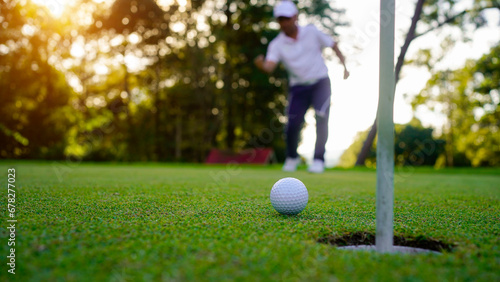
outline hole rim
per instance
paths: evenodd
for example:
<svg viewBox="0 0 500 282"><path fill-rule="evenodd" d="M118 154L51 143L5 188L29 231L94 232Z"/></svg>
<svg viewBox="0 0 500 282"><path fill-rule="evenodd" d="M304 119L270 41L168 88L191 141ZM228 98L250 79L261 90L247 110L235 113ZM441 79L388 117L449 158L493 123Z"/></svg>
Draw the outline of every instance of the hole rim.
<svg viewBox="0 0 500 282"><path fill-rule="evenodd" d="M439 240L434 238L421 235L416 236L412 235L407 236L398 234L393 236L394 246L397 247L405 247L419 249L441 253L445 253L453 252L456 247L455 244ZM340 248L343 247L371 246L375 246L375 240L376 236L373 232L359 231L354 232L348 232L336 235L326 235L317 239L318 243L335 246Z"/></svg>

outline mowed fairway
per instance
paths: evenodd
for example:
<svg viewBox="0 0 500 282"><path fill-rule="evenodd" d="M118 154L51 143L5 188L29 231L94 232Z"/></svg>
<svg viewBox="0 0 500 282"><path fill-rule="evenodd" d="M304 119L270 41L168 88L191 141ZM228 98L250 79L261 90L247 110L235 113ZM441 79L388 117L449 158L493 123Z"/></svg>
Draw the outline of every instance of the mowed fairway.
<svg viewBox="0 0 500 282"><path fill-rule="evenodd" d="M225 280L266 281L289 280L320 281L329 280L354 281L359 280L382 281L500 281L500 169L461 169L451 170L415 169L395 170L395 235L429 238L456 245L453 251L440 254L407 255L349 251L316 242L322 237L357 232L375 233L375 192L376 174L374 170L327 170L323 175L312 175L303 170L293 173L284 173L278 167L180 165L168 164L99 164L52 162L13 162L1 161L0 165L1 175L2 226L7 226L7 168L16 168L16 275L7 272L6 257L9 253L8 230L2 227L0 241L1 261L0 280L13 279L20 281L120 281ZM298 178L308 187L309 202L305 210L297 216L280 216L272 207L269 200L270 189L277 180L289 176Z"/></svg>

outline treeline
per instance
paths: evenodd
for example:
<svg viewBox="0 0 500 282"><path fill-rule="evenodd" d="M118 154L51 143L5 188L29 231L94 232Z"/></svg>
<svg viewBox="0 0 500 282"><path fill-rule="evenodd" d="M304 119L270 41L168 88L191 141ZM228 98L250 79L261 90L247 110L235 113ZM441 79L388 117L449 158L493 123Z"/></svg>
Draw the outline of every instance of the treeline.
<svg viewBox="0 0 500 282"><path fill-rule="evenodd" d="M52 16L49 9L28 1L2 0L0 7L0 131L0 158L39 158L48 159L77 158L85 160L153 161L203 161L212 147L231 150L253 147L274 147L279 159L284 153L284 143L281 132L285 119L283 115L286 99L286 86L284 70L280 70L270 77L259 72L253 65L253 58L264 53L267 44L279 31L272 17L273 4L263 0L205 1L193 1L116 0L109 6L107 1L74 1L60 17ZM299 7L309 22L319 23L330 34L335 35L334 27L344 24L341 19L343 12L332 8L327 1L301 1Z"/></svg>
<svg viewBox="0 0 500 282"><path fill-rule="evenodd" d="M412 105L414 109L423 108L441 115L445 121L444 125L435 132L433 128L425 128L418 119L414 118L409 124L395 126L395 165L409 166L419 166L423 165L439 167L452 166L500 166L500 45L493 46L488 54L483 55L478 61L467 60L465 66L455 70L446 70L434 72L424 89L413 98ZM357 134L353 144L342 154L339 165L346 167L353 166L368 134L368 130ZM364 164L373 168L376 164L376 141L375 141Z"/></svg>
<svg viewBox="0 0 500 282"><path fill-rule="evenodd" d="M212 147L231 150L260 147L273 147L279 160L283 160L284 150L283 129L286 119L283 114L286 103L286 77L283 68L269 78L257 70L251 62L256 55L265 53L267 44L279 31L272 17L272 1L259 0L199 1L126 0L106 1L76 0L67 5L61 16L51 14L50 7L35 5L31 1L0 0L0 158L61 159L136 161L173 161L202 162ZM417 121L396 128L396 162L403 165L474 166L500 165L499 63L500 52L497 46L477 61L468 61L464 67L456 70L434 71L435 59L430 51L422 50L413 63L428 66L433 75L428 84L413 100L414 110L423 107L442 114L446 121L445 126L436 130L426 129ZM326 32L336 36L335 27L345 26L344 11L332 8L331 1L321 0L297 1L304 20L318 25ZM342 165L352 165L361 143L366 138L360 137L342 157ZM424 13L441 20L436 7L451 7L437 1L425 1ZM473 1L477 11L498 6L495 1ZM472 18L478 27L486 23L479 12ZM374 145L371 156L365 164L374 165ZM454 24L457 18L445 18L445 24Z"/></svg>

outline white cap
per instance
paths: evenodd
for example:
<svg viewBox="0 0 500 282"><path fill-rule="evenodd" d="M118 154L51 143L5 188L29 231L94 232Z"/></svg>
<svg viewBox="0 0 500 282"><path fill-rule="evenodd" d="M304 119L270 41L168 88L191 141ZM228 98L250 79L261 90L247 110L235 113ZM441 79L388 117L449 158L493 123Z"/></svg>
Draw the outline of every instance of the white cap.
<svg viewBox="0 0 500 282"><path fill-rule="evenodd" d="M290 18L298 14L298 10L294 3L290 1L281 1L279 4L274 7L274 17L276 18L281 17L285 17Z"/></svg>

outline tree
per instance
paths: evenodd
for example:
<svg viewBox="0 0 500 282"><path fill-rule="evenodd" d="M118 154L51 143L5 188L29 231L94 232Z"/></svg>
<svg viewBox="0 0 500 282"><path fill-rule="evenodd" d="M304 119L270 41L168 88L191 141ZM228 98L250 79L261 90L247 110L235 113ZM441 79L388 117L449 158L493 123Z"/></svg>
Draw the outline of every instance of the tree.
<svg viewBox="0 0 500 282"><path fill-rule="evenodd" d="M188 154L190 159L203 160L210 148L214 146L234 150L258 146L279 146L284 141L280 138L262 138L262 133L269 129L273 120L284 121L278 117L284 109L286 84L285 75L282 69L269 78L259 72L251 62L256 55L265 52L265 44L277 34L278 30L269 28L272 21L272 7L265 1L252 2L247 0L229 1L187 1L185 6L174 5L162 8L165 13L156 15L154 5L145 4L143 15L132 10L142 11L140 7L136 8L128 1L116 1L110 14L104 13L94 21L105 34L109 32L134 34L142 38L156 28L148 26L147 22L157 22L156 29L165 27L165 32L157 32L150 46L142 42L133 46L145 54L145 49L151 49L151 62L145 65L143 90L153 102L140 105L141 116L146 118L149 110L153 112L152 123L158 125L153 133L156 141L152 142L161 160L173 155L179 160ZM342 11L332 9L326 1L312 1L304 4L303 11L313 13L311 20L316 21L338 19ZM149 6L153 7L153 13L148 12Z"/></svg>
<svg viewBox="0 0 500 282"><path fill-rule="evenodd" d="M0 82L2 87L0 129L4 141L14 147L1 146L7 151L12 152L32 145L44 151L51 150L59 155L90 160L113 160L203 161L211 147L235 150L260 146L284 148L280 128L286 121L282 113L286 103L286 75L283 68L269 78L257 70L252 63L254 57L265 52L266 45L279 31L272 17L272 6L265 0L145 1L117 0L111 3L104 1L77 0L66 7L66 12L56 18L48 16L41 21L36 16L49 11L30 2L2 0L2 27L9 23L9 32L0 34ZM308 0L299 2L299 7L309 21L322 23L325 30L335 35L334 24L343 25L340 19L344 11L332 9L327 0L317 1ZM22 104L22 114L9 115ZM18 151L15 156L41 156ZM17 95L6 95L9 88ZM36 34L28 35L31 27ZM10 48L13 41L18 48ZM29 70L33 68L38 68L37 73ZM44 135L41 139L34 135Z"/></svg>
<svg viewBox="0 0 500 282"><path fill-rule="evenodd" d="M3 0L0 6L0 22L3 29L0 35L0 158L62 158L66 142L65 137L67 125L71 124L69 104L69 100L73 97L73 93L64 76L50 61L59 53L58 49L64 49L64 47L57 48L61 39L59 35L60 29L48 15L47 10L41 9L29 3L22 5L17 1Z"/></svg>
<svg viewBox="0 0 500 282"><path fill-rule="evenodd" d="M472 165L476 166L494 166L500 164L500 138L498 133L500 125L500 98L499 94L500 86L499 80L500 76L500 63L498 59L500 54L500 44L491 49L490 53L486 54L477 61L468 60L463 68L455 70L447 70L436 72L428 82L426 87L415 97L412 103L414 108L425 107L444 114L447 122L442 130L446 142L445 159L445 165L450 166Z"/></svg>
<svg viewBox="0 0 500 282"><path fill-rule="evenodd" d="M444 141L433 137L433 128L424 128L418 119L415 118L407 124L395 124L395 164L401 166L433 166L444 149ZM350 147L343 153L340 159L339 166L344 167L350 167L355 165L356 157L360 150L367 135L369 130L358 133ZM366 163L368 167L376 167L376 144L374 144L370 150Z"/></svg>
<svg viewBox="0 0 500 282"><path fill-rule="evenodd" d="M486 24L486 20L483 15L482 12L488 9L493 9L500 10L500 3L495 0L475 0L472 5L472 8L458 11L455 8L460 1L448 0L418 0L416 4L414 13L409 30L406 35L405 41L401 49L395 68L395 84L399 81L401 69L405 61L405 57L410 44L416 39L447 25L456 26L462 29L467 25L472 24L476 29ZM356 161L356 165L364 165L366 159L375 138L377 130L377 119L375 119ZM424 32L416 33L418 22L425 26Z"/></svg>
<svg viewBox="0 0 500 282"><path fill-rule="evenodd" d="M472 130L468 132L464 149L466 155L475 166L484 165L496 166L500 165L500 133L499 135L500 124L500 43L492 49L490 53L485 55L478 61L473 69L474 82L474 95L475 99L474 104L475 108L478 112L479 119L472 126Z"/></svg>

